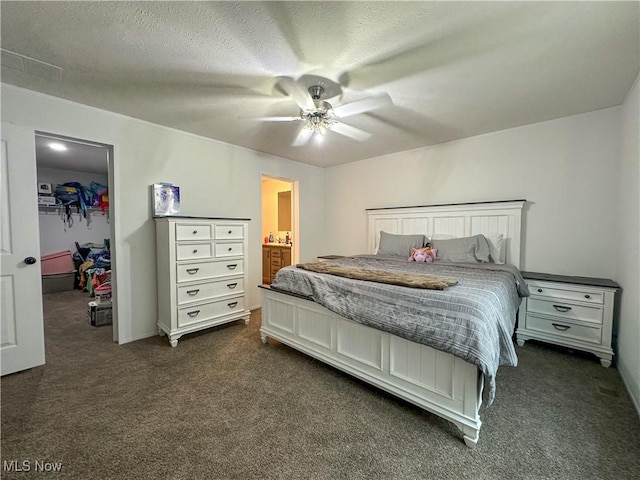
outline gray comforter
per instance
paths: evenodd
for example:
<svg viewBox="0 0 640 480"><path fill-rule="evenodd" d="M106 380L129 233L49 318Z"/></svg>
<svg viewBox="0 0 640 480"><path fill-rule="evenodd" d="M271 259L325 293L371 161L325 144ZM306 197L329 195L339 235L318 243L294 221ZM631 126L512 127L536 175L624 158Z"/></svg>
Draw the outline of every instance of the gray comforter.
<svg viewBox="0 0 640 480"><path fill-rule="evenodd" d="M523 297L528 295L526 284L517 268L510 265L439 263L416 263L393 257L383 257L375 255L364 255L339 259L330 261L347 267L419 274L455 279L459 284L440 290L417 289L358 280L312 272L291 266L278 271L271 288L305 297L348 319L457 356L479 367L489 384L487 399L490 405L495 397L495 378L499 365L517 366L517 358L511 337L514 330L517 310Z"/></svg>

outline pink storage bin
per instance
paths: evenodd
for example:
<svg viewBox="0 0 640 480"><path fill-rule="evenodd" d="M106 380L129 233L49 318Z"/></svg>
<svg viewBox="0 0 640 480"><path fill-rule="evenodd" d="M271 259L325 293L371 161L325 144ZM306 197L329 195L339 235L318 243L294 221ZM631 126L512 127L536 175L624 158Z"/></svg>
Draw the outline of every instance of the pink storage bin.
<svg viewBox="0 0 640 480"><path fill-rule="evenodd" d="M66 251L58 252L45 255L41 257L41 270L43 275L67 273L75 272L71 251L67 250Z"/></svg>

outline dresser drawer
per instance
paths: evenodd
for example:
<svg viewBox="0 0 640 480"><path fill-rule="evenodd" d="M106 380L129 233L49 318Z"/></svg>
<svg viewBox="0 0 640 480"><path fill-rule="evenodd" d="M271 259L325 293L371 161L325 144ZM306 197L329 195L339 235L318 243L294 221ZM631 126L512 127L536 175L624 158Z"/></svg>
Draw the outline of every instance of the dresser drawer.
<svg viewBox="0 0 640 480"><path fill-rule="evenodd" d="M557 301L532 297L527 298L527 312L531 312L565 318L571 320L579 320L598 324L602 324L603 312L602 307L598 306L579 305L566 302Z"/></svg>
<svg viewBox="0 0 640 480"><path fill-rule="evenodd" d="M602 336L602 329L597 326L578 325L569 321L555 320L548 319L529 314L526 315L526 326L527 330L542 332L560 338L573 339L595 344L601 344Z"/></svg>
<svg viewBox="0 0 640 480"><path fill-rule="evenodd" d="M241 256L244 254L243 243L239 242L227 242L223 243L215 243L215 257L236 256Z"/></svg>
<svg viewBox="0 0 640 480"><path fill-rule="evenodd" d="M234 279L222 280L192 285L179 286L177 289L177 301L179 305L185 304L193 302L207 300L226 295L239 294L244 292L244 282L242 278L236 278Z"/></svg>
<svg viewBox="0 0 640 480"><path fill-rule="evenodd" d="M581 288L574 285L550 284L542 282L528 281L527 284L532 297L537 297L541 296L549 298L558 299L569 301L577 301L602 305L604 302L604 296L602 291L595 291L588 288Z"/></svg>
<svg viewBox="0 0 640 480"><path fill-rule="evenodd" d="M224 240L226 239L231 240L244 239L244 229L242 225L221 225L219 224L215 226L215 240Z"/></svg>
<svg viewBox="0 0 640 480"><path fill-rule="evenodd" d="M241 296L220 301L213 302L195 306L178 308L178 327L182 327L230 314L244 310L244 297Z"/></svg>
<svg viewBox="0 0 640 480"><path fill-rule="evenodd" d="M204 240L213 239L213 225L209 224L176 224L176 241L193 240Z"/></svg>
<svg viewBox="0 0 640 480"><path fill-rule="evenodd" d="M176 258L178 261L185 260L193 260L204 259L213 257L213 243L182 244L178 243L176 246Z"/></svg>
<svg viewBox="0 0 640 480"><path fill-rule="evenodd" d="M227 261L215 261L177 264L177 282L185 282L231 275L240 274L244 272L244 268L243 260L231 260Z"/></svg>

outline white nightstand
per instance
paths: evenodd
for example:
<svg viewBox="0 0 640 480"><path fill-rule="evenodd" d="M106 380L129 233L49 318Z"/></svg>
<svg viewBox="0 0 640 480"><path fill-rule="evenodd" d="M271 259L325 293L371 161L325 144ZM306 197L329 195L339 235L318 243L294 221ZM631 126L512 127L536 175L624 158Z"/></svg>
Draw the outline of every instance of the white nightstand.
<svg viewBox="0 0 640 480"><path fill-rule="evenodd" d="M611 346L614 310L616 299L616 293L621 289L617 283L608 279L566 276L528 272L522 272L530 292L530 296L523 299L518 314L518 325L516 336L518 345L523 346L526 340L534 339L593 353L599 357L602 366L609 367L614 353Z"/></svg>

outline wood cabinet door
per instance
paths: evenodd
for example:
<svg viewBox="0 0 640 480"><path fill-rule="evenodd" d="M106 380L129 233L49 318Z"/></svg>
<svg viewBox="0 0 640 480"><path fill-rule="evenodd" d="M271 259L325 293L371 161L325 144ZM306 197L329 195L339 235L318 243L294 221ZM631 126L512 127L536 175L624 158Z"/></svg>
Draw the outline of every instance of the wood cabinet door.
<svg viewBox="0 0 640 480"><path fill-rule="evenodd" d="M282 248L282 267L286 266L291 265L291 248Z"/></svg>
<svg viewBox="0 0 640 480"><path fill-rule="evenodd" d="M267 246L262 246L262 284L271 284L271 248Z"/></svg>

